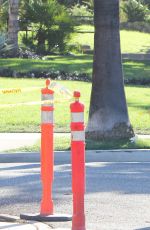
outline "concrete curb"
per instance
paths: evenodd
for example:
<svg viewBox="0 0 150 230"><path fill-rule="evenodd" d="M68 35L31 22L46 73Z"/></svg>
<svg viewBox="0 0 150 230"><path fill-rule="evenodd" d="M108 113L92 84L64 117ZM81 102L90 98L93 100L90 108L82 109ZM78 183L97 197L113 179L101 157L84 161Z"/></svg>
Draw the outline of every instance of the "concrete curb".
<svg viewBox="0 0 150 230"><path fill-rule="evenodd" d="M86 162L135 162L150 162L150 149L146 149L142 150L137 149L133 150L128 149L126 150L102 150L90 151L86 151ZM34 152L36 153L0 153L0 162L3 163L39 163L40 161L40 153ZM55 154L55 165L70 164L71 160L71 156L70 151L56 151Z"/></svg>
<svg viewBox="0 0 150 230"><path fill-rule="evenodd" d="M52 229L49 226L44 223L39 222L31 221L26 222L19 219L19 217L15 216L8 215L2 214L0 216L0 229L10 230L8 229L17 230L27 230L25 229L32 230L47 230Z"/></svg>
<svg viewBox="0 0 150 230"><path fill-rule="evenodd" d="M0 229L11 230L9 229L14 230L49 230L53 228L51 228L47 225L42 223L38 223L36 222L37 223L32 222L26 223L27 224L23 223L22 224L20 223L14 223L14 222L12 223L8 222L10 223L6 222L0 222Z"/></svg>

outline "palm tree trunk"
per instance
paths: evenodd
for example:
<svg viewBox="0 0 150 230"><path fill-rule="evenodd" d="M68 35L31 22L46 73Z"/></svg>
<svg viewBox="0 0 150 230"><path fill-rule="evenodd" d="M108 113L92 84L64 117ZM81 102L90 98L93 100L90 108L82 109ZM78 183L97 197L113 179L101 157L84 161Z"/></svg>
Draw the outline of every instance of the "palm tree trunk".
<svg viewBox="0 0 150 230"><path fill-rule="evenodd" d="M9 0L9 13L8 30L8 38L9 44L12 44L13 45L11 50L10 53L11 56L17 56L18 52L18 33L19 29L18 20L18 12L19 4L19 0Z"/></svg>
<svg viewBox="0 0 150 230"><path fill-rule="evenodd" d="M92 89L90 107L88 126L87 125L86 134L87 138L94 139L94 140L128 138L134 136L134 134L129 121L124 89L121 54L120 47L119 18L119 0L95 0L94 4L95 22L94 54Z"/></svg>

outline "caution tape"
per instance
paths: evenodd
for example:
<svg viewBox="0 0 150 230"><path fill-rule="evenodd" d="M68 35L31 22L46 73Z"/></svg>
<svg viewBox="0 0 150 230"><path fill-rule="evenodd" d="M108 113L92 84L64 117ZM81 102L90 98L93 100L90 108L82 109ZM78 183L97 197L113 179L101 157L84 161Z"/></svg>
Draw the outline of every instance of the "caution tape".
<svg viewBox="0 0 150 230"><path fill-rule="evenodd" d="M26 88L14 88L0 89L0 94L5 94L3 95L10 94L21 94L21 93L33 91L39 90L43 87L30 87ZM57 83L58 82L53 82L51 83L49 88L54 90L55 91L56 91L61 94L67 97L67 98L70 97L68 98L72 97L72 92L67 89L67 88L62 85Z"/></svg>
<svg viewBox="0 0 150 230"><path fill-rule="evenodd" d="M16 107L19 106L28 106L37 105L52 104L62 102L60 103L65 102L67 101L65 100L60 99L62 100L57 99L59 100L48 100L40 101L26 102L19 103L13 104L0 104L0 108Z"/></svg>
<svg viewBox="0 0 150 230"><path fill-rule="evenodd" d="M68 89L62 85L56 82L52 82L50 85L50 89L54 89L54 91L56 91L63 95L64 96L68 97L66 98L71 98L73 95L73 93Z"/></svg>
<svg viewBox="0 0 150 230"><path fill-rule="evenodd" d="M6 89L0 89L0 94L18 94L26 92L34 91L39 90L42 88L40 87L29 87L27 88L12 88L8 89L10 88Z"/></svg>
<svg viewBox="0 0 150 230"><path fill-rule="evenodd" d="M13 104L0 104L0 108L14 107L19 106L26 106L39 105L51 103L50 104L56 103L63 102L63 98L56 100L48 100L40 101L24 102ZM56 82L52 81L49 87L49 89L51 89L58 92L59 93L64 96L64 99L66 99L70 101L72 100L72 96L73 96L72 92L62 85ZM26 88L14 88L0 89L0 94L5 94L3 95L12 94L20 94L26 92L34 91L39 90L41 90L42 87L28 87Z"/></svg>

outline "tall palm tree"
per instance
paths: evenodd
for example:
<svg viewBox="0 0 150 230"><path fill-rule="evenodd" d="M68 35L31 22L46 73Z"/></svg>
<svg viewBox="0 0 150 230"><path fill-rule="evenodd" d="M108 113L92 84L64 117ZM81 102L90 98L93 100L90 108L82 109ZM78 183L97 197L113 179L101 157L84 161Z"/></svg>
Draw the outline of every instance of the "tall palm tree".
<svg viewBox="0 0 150 230"><path fill-rule="evenodd" d="M88 125L86 131L86 137L94 140L109 139L128 138L134 136L134 134L129 120L124 90L122 64L120 46L119 19L119 0L94 0L94 10L95 16L94 20L95 25L94 52L93 77L89 117Z"/></svg>
<svg viewBox="0 0 150 230"><path fill-rule="evenodd" d="M18 12L19 4L19 0L9 0L9 12L8 29L8 40L10 44L13 44L13 48L11 49L10 54L12 56L16 56L18 52L18 33L19 29L18 20Z"/></svg>

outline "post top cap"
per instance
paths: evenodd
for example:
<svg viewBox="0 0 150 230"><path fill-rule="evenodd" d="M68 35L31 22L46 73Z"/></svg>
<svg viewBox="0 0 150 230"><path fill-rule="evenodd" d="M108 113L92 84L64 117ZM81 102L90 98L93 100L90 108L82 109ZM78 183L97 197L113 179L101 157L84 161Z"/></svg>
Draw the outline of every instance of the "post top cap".
<svg viewBox="0 0 150 230"><path fill-rule="evenodd" d="M50 84L50 79L47 79L46 82L46 86L47 88Z"/></svg>
<svg viewBox="0 0 150 230"><path fill-rule="evenodd" d="M74 96L76 98L80 98L80 94L81 95L79 91L74 91L73 97Z"/></svg>

